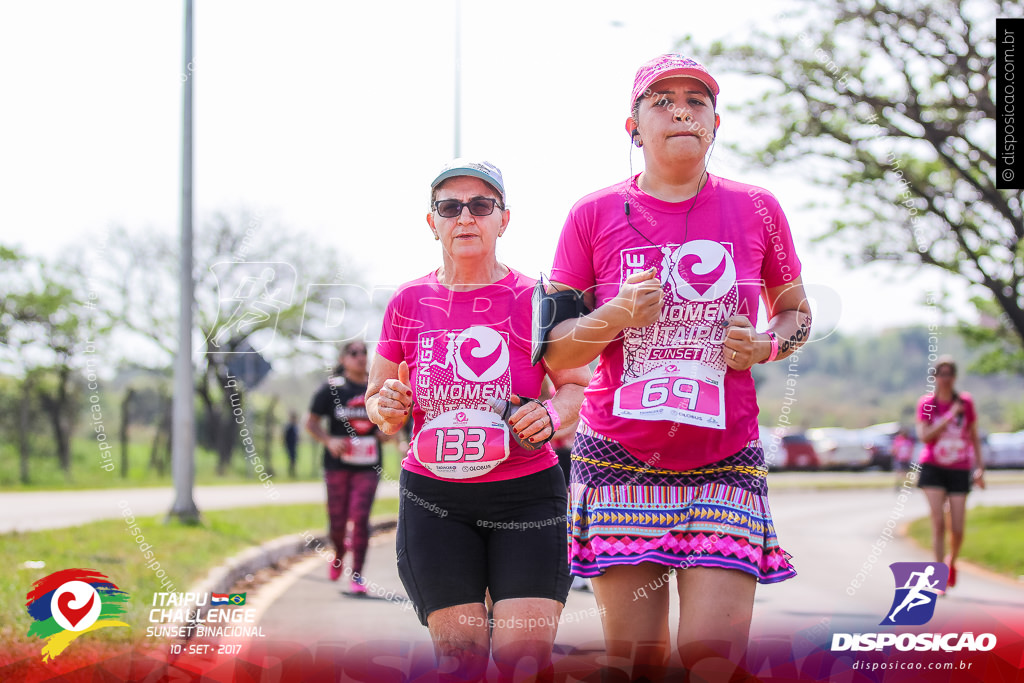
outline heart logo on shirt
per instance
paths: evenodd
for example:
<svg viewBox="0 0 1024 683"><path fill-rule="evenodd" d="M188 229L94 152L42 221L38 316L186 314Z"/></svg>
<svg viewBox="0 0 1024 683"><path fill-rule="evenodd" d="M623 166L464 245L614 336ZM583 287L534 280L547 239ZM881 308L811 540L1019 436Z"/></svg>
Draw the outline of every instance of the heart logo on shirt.
<svg viewBox="0 0 1024 683"><path fill-rule="evenodd" d="M475 339L468 339L461 345L460 352L463 361L477 375L481 375L487 371L500 357L503 350L500 345L494 348L492 352L488 353L482 350L480 342Z"/></svg>
<svg viewBox="0 0 1024 683"><path fill-rule="evenodd" d="M499 333L487 327L475 326L463 331L455 340L458 351L455 356L457 374L460 379L478 382L488 382L498 378L509 368L509 352L507 343Z"/></svg>
<svg viewBox="0 0 1024 683"><path fill-rule="evenodd" d="M688 254L681 259L678 269L681 276L702 297L706 292L717 284L726 271L727 267L727 261L723 258L714 269L709 272L701 272L701 267L705 264L697 254Z"/></svg>
<svg viewBox="0 0 1024 683"><path fill-rule="evenodd" d="M666 266L676 266L670 270L669 278L677 299L693 301L713 301L726 295L735 286L736 280L735 265L731 254L722 244L708 240L694 240L678 247L670 257L666 257Z"/></svg>

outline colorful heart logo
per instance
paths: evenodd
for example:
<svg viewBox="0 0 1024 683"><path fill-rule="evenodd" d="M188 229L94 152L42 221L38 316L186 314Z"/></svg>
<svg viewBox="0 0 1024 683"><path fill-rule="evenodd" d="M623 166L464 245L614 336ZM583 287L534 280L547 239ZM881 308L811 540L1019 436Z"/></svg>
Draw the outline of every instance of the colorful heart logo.
<svg viewBox="0 0 1024 683"><path fill-rule="evenodd" d="M32 621L27 633L30 638L38 638L44 641L40 652L43 663L54 660L80 636L104 628L130 626L121 620L125 614L128 594L118 588L107 576L93 569L83 568L68 568L55 571L35 581L26 596L25 608Z"/></svg>

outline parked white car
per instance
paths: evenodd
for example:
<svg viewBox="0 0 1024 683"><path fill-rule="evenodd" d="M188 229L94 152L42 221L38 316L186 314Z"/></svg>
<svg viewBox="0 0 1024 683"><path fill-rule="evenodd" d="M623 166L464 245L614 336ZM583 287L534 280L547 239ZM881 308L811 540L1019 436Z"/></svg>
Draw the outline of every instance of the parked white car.
<svg viewBox="0 0 1024 683"><path fill-rule="evenodd" d="M838 468L863 469L873 465L873 453L865 442L865 435L859 430L852 430L840 428L813 428L807 430L806 436L813 443L821 468Z"/></svg>
<svg viewBox="0 0 1024 683"><path fill-rule="evenodd" d="M864 428L861 432L864 445L869 450L871 457L871 465L886 471L892 471L894 464L893 442L901 427L900 422L889 422L874 425Z"/></svg>
<svg viewBox="0 0 1024 683"><path fill-rule="evenodd" d="M986 467L997 469L1002 468L1024 468L1024 430L1013 433L993 433L988 435L983 444Z"/></svg>

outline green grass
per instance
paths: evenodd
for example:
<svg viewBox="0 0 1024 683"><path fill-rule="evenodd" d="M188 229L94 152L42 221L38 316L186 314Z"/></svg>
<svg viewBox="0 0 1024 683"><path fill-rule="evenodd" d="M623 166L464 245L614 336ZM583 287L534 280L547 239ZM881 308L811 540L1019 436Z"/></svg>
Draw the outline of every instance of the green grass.
<svg viewBox="0 0 1024 683"><path fill-rule="evenodd" d="M202 525L190 526L175 522L164 524L162 516L137 518L136 523L166 575L162 581L147 564L124 519L107 520L72 528L0 535L0 570L4 579L0 586L0 614L6 615L0 625L0 640L6 647L31 643L26 634L32 622L25 609L25 597L35 581L57 570L71 568L92 568L105 574L131 597L125 621L134 627L130 630L122 628L103 629L91 635L102 642L125 643L143 640L154 593L173 590L183 592L226 559L248 547L291 533L322 533L326 527L326 509L320 504L266 506L204 512ZM387 515L397 513L397 499L382 499L375 502L372 515ZM38 569L25 568L25 561L44 561L46 567ZM168 580L173 581L173 588L163 583Z"/></svg>
<svg viewBox="0 0 1024 683"><path fill-rule="evenodd" d="M399 506L399 498L389 498L381 499L379 498L375 500L373 507L373 512L375 515L390 516L395 516L398 514Z"/></svg>
<svg viewBox="0 0 1024 683"><path fill-rule="evenodd" d="M141 440L129 444L127 476L122 476L120 447L116 444L112 450L115 469L107 471L102 468L103 461L96 441L85 437L72 438L72 458L69 478L60 468L56 456L48 453L31 457L29 466L30 484L22 484L19 479L19 465L16 447L13 443L0 443L0 491L64 490L159 486L171 486L173 482L169 468L162 475L150 466L150 444ZM216 471L216 454L197 446L195 457L197 485L239 484L258 481L257 475L240 450L236 450L228 472L219 476ZM295 480L288 476L286 454L280 445L271 453L270 466L277 484L293 481L319 481L321 476L322 447L307 440L298 449ZM397 446L392 442L384 443L384 469L386 474L397 479L399 471ZM257 453L265 467L267 460L260 449Z"/></svg>
<svg viewBox="0 0 1024 683"><path fill-rule="evenodd" d="M1016 579L1024 570L1024 544L1010 541L1019 537L1021 525L1024 520L1024 507L979 507L967 511L964 542L960 556L965 560ZM931 548L931 526L929 518L922 518L910 523L909 536L924 548Z"/></svg>

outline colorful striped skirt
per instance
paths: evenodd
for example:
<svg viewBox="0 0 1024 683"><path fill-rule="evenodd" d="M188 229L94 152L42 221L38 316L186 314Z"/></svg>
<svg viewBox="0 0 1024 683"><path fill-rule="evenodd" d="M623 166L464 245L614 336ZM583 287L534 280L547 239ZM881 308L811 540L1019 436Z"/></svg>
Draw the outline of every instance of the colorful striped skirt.
<svg viewBox="0 0 1024 683"><path fill-rule="evenodd" d="M754 575L760 583L776 583L796 575L789 556L778 544L767 498L766 469L760 441L754 441L734 455L695 470L677 471L656 468L629 454L621 444L605 439L581 424L573 445L569 505L571 574L584 577L600 576L609 566L651 562L676 568L711 567L740 570Z"/></svg>

